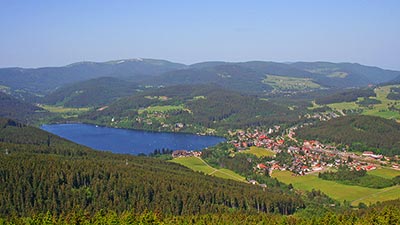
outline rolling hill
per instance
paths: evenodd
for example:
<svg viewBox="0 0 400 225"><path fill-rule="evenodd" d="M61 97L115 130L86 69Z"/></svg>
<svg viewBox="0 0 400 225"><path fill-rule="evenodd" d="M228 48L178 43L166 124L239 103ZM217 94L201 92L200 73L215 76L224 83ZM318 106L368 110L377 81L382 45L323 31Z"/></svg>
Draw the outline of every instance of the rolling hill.
<svg viewBox="0 0 400 225"><path fill-rule="evenodd" d="M216 84L230 90L239 91L244 93L263 94L277 88L263 81L269 76L277 76L306 79L320 86L313 85L310 89L359 87L391 81L400 75L399 71L384 70L379 68L350 63L308 62L286 63L255 61L234 63L217 61L197 63L192 65L186 65L163 60L149 59L129 59L127 60L116 60L102 63L94 62L80 62L61 67L49 67L32 69L16 68L6 68L0 69L0 85L11 89L12 93L16 91L29 93L24 95L28 99L36 99L30 93L43 95L65 85L101 77L110 77L133 81L142 85L153 85L170 86L182 84ZM294 87L300 86L303 80L298 80Z"/></svg>
<svg viewBox="0 0 400 225"><path fill-rule="evenodd" d="M153 78L144 81L145 84L162 85L167 86L181 84L195 84L214 83L228 89L248 93L253 93L262 94L273 89L279 89L279 87L272 87L267 83L263 81L271 76L286 77L293 79L297 78L298 86L304 83L304 78L324 88L336 88L359 87L366 86L370 84L376 84L389 81L400 74L398 71L385 70L375 67L366 66L358 64L346 63L313 62L281 63L274 62L254 61L234 63L215 61L213 62L206 62L194 64L183 70L174 71L170 71ZM320 89L314 84L311 88ZM298 90L298 88L293 88L293 90Z"/></svg>
<svg viewBox="0 0 400 225"><path fill-rule="evenodd" d="M121 80L116 78L108 77L103 77L80 82L67 85L57 89L44 97L41 101L46 104L57 105L62 105L68 107L77 107L98 106L110 103L118 98L132 95L136 93L138 88L138 85L132 82Z"/></svg>
<svg viewBox="0 0 400 225"><path fill-rule="evenodd" d="M0 204L0 217L7 217L11 215L22 216L31 216L46 212L56 215L64 215L82 210L91 216L103 210L112 210L119 213L133 209L138 213L153 211L167 215L184 215L203 214L219 212L229 212L233 210L250 213L259 211L286 214L294 213L296 209L304 207L304 203L297 194L278 188L268 188L265 192L262 188L245 183L213 177L194 172L187 168L174 163L147 157L141 157L129 155L120 155L95 151L60 138L51 134L32 127L26 126L15 121L7 119L0 119L0 162L1 166L0 175L0 202L8 204Z"/></svg>
<svg viewBox="0 0 400 225"><path fill-rule="evenodd" d="M265 74L258 73L248 68L233 64L229 64L217 65L220 63L210 63L216 66L200 66L198 65L193 68L182 70L168 72L154 78L151 78L143 82L146 84L170 86L184 84L216 84L224 88L245 93L263 93L272 90L271 86L262 82L265 77Z"/></svg>
<svg viewBox="0 0 400 225"><path fill-rule="evenodd" d="M58 87L75 82L87 80L102 77L108 77L125 78L134 81L161 74L168 71L180 69L187 67L184 65L163 60L149 59L128 59L124 60L118 60L100 63L96 62L80 62L61 67L50 67L30 69L18 68L6 68L0 69L0 85L6 86L14 90L24 90L30 92L43 94L54 90Z"/></svg>
<svg viewBox="0 0 400 225"><path fill-rule="evenodd" d="M400 154L400 124L392 120L371 116L358 115L354 116L346 116L319 123L313 126L304 127L297 132L300 138L309 140L312 139L316 139L324 142L325 143L336 143L350 146L350 150L355 151L365 151L373 149L377 153L381 153L385 155L391 156Z"/></svg>
<svg viewBox="0 0 400 225"><path fill-rule="evenodd" d="M227 129L236 128L242 129L250 126L271 125L275 125L279 123L289 123L298 120L298 111L290 110L287 106L274 102L259 99L253 96L250 96L227 90L215 85L179 85L151 90L129 97L123 98L111 104L106 108L99 110L92 111L79 117L79 119L88 122L111 126L166 131L175 131L195 133L214 133L220 131L224 133Z"/></svg>
<svg viewBox="0 0 400 225"><path fill-rule="evenodd" d="M19 121L26 122L30 121L31 117L37 114L39 114L38 111L43 111L43 109L41 108L26 102L17 99L10 95L0 92L0 117L15 119Z"/></svg>
<svg viewBox="0 0 400 225"><path fill-rule="evenodd" d="M397 76L400 76L399 71L385 70L377 67L367 66L356 63L341 63L319 62L299 62L291 64L291 66L301 70L308 71L314 74L321 75L330 78L326 81L335 82L333 83L337 85L345 81L348 85L340 84L346 86L365 86L369 84L376 84L386 82L391 80Z"/></svg>

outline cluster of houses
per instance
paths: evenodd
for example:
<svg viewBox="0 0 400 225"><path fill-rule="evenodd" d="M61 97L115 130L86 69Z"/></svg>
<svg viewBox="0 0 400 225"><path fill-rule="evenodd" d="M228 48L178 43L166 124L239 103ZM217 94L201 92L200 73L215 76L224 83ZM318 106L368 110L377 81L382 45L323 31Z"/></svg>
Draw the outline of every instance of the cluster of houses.
<svg viewBox="0 0 400 225"><path fill-rule="evenodd" d="M274 126L273 128L269 128L267 132L263 131L255 130L253 131L249 130L245 131L241 130L234 132L230 132L229 134L231 135L232 139L231 143L232 143L238 151L242 150L252 146L263 147L270 149L279 149L284 143L284 139L279 137L275 138L271 138L267 135L280 131L280 126Z"/></svg>
<svg viewBox="0 0 400 225"><path fill-rule="evenodd" d="M378 160L382 158L382 156L373 154L373 152L364 152L363 157L355 155L356 154L337 150L335 146L321 144L319 141L311 140L304 140L301 146L286 146L283 148L275 148L274 151L278 153L284 150L290 158L289 160L276 159L268 161L264 163L259 163L254 167L255 172L262 173L267 173L271 174L273 170L287 170L296 175L304 175L309 173L322 171L328 168L337 168L340 166L345 165L355 170L367 170L365 171L373 170L377 168L376 164ZM367 161L366 157L371 157Z"/></svg>
<svg viewBox="0 0 400 225"><path fill-rule="evenodd" d="M315 112L317 113L309 114L305 114L304 117L308 119L316 119L320 121L327 121L331 119L340 117L340 115L339 115L334 112Z"/></svg>
<svg viewBox="0 0 400 225"><path fill-rule="evenodd" d="M383 155L379 155L373 153L375 152L369 151L364 151L362 155L362 156L369 157L375 159L382 159L383 157Z"/></svg>
<svg viewBox="0 0 400 225"><path fill-rule="evenodd" d="M201 157L202 153L201 151L194 151L180 150L176 150L172 152L172 156L173 158L188 157L193 157L191 156L197 157Z"/></svg>

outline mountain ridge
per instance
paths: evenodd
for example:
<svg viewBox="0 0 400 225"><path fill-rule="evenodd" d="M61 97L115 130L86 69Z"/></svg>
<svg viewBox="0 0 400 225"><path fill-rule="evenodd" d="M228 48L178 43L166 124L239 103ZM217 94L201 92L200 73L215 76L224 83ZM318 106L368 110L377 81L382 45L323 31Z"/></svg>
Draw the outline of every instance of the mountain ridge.
<svg viewBox="0 0 400 225"><path fill-rule="evenodd" d="M142 85L152 85L167 86L183 84L192 84L215 83L228 89L241 91L247 93L263 94L272 90L270 86L264 82L268 75L281 76L299 79L309 79L325 88L339 88L358 87L388 82L400 76L400 71L387 70L371 66L366 66L356 63L307 62L284 63L267 61L229 62L219 61L208 61L187 65L160 59L134 58L132 59L123 59L100 62L83 61L59 67L23 68L16 67L8 68L0 68L0 85L8 87L14 91L23 91L36 94L47 94L62 86L73 83L103 77L111 77L136 82Z"/></svg>

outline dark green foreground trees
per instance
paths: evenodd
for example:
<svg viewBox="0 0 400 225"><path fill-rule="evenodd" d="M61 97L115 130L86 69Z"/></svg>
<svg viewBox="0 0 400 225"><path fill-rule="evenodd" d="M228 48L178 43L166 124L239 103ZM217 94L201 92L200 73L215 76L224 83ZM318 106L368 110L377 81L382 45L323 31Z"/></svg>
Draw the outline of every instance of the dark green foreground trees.
<svg viewBox="0 0 400 225"><path fill-rule="evenodd" d="M356 211L351 210L334 213L335 209L324 211L324 215L304 213L292 214L307 206L307 201L294 191L283 190L278 188L262 188L244 183L221 179L196 173L182 166L153 158L114 154L94 151L45 132L7 119L0 119L0 224L335 224L400 224L400 201L393 201L372 208Z"/></svg>
<svg viewBox="0 0 400 225"><path fill-rule="evenodd" d="M400 223L400 200L386 202L367 209L357 210L350 210L339 214L329 213L322 216L317 214L311 217L291 216L285 216L273 214L259 213L250 214L241 212L227 213L213 213L197 215L175 216L164 216L159 213L149 212L137 213L133 211L125 211L119 214L114 211L103 210L99 211L92 215L81 210L59 216L55 216L48 212L35 215L31 217L19 218L21 217L12 217L7 220L0 218L0 224L94 224L163 224L167 225L186 224L236 224L240 225L251 224L275 224L298 225L314 224L317 225L327 224L360 225L370 224L383 225L392 225Z"/></svg>
<svg viewBox="0 0 400 225"><path fill-rule="evenodd" d="M103 209L111 210L117 213L133 210L139 213L149 210L167 215L187 215L228 212L232 211L245 212L265 212L285 214L292 214L299 208L305 207L303 202L297 194L275 188L269 188L265 190L259 187L240 182L221 179L196 173L182 166L157 159L127 155L119 155L94 151L70 142L40 130L5 119L0 121L0 191L0 217L7 217L11 215L24 216L31 216L48 211L53 215L66 215L79 209L93 215Z"/></svg>

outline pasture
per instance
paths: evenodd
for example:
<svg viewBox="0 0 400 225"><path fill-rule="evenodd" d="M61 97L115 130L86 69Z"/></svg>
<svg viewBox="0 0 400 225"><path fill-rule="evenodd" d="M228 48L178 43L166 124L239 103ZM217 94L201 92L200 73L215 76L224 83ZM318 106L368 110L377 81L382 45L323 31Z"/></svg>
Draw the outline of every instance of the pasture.
<svg viewBox="0 0 400 225"><path fill-rule="evenodd" d="M162 106L150 106L144 109L141 109L137 112L140 114L141 114L145 112L149 113L153 113L157 112L162 113L168 112L170 111L183 110L185 109L183 105L177 105L179 106L173 105L166 105Z"/></svg>
<svg viewBox="0 0 400 225"><path fill-rule="evenodd" d="M400 187L399 185L381 189L376 189L357 186L346 185L338 183L333 181L323 180L318 178L318 174L311 174L303 176L292 176L292 173L288 171L274 171L272 176L276 178L280 181L287 184L292 184L294 188L301 190L305 190L310 191L313 189L320 190L332 198L341 202L345 201L350 201L352 205L356 206L360 202L368 204L387 200L396 199L400 197Z"/></svg>
<svg viewBox="0 0 400 225"><path fill-rule="evenodd" d="M270 85L276 89L283 90L297 90L312 89L316 89L322 87L318 84L313 82L312 79L308 78L289 77L285 76L285 77L281 76L267 75L267 78L263 80L263 82L269 85Z"/></svg>
<svg viewBox="0 0 400 225"><path fill-rule="evenodd" d="M218 169L214 168L209 165L203 160L201 158L195 157L183 157L179 158L175 158L170 161L176 163L177 163L189 168L195 171L202 172L202 173L222 178L226 179L230 179L243 182L245 181L245 178L228 169Z"/></svg>
<svg viewBox="0 0 400 225"><path fill-rule="evenodd" d="M381 103L372 105L368 107L362 107L356 103L363 100L363 98L358 98L358 100L353 102L344 102L328 104L327 106L334 110L340 111L353 109L354 110L362 110L361 114L365 115L376 116L388 119L393 119L400 120L400 111L392 111L388 108L391 106L395 106L395 108L400 109L400 100L391 100L386 98L390 91L390 88L395 87L399 87L399 85L391 85L375 88L374 90L376 94L376 97L370 97L371 99L375 99L381 101Z"/></svg>
<svg viewBox="0 0 400 225"><path fill-rule="evenodd" d="M249 150L245 150L240 152L241 153L248 154L252 154L258 157L258 158L263 157L271 157L276 155L276 153L269 149L263 148L261 147L251 146Z"/></svg>

